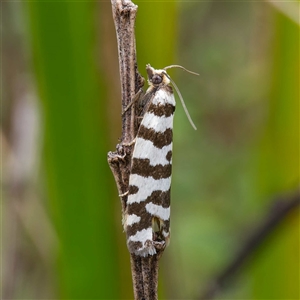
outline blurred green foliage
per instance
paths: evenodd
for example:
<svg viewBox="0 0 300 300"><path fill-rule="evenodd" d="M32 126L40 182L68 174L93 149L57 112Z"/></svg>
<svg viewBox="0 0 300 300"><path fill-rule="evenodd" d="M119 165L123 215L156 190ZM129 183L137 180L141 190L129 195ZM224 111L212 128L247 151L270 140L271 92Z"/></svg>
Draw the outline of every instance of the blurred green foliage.
<svg viewBox="0 0 300 300"><path fill-rule="evenodd" d="M69 299L114 299L119 297L119 275L116 254L116 242L114 238L113 197L108 167L106 163L108 131L105 110L105 102L106 88L96 67L95 29L95 6L85 2L78 3L72 2L30 2L29 5L33 55L39 92L43 104L44 124L44 160L46 167L47 193L51 214L59 239L58 276L57 280L60 290L58 297Z"/></svg>
<svg viewBox="0 0 300 300"><path fill-rule="evenodd" d="M274 17L275 27L274 31L275 37L272 43L272 57L270 94L268 103L269 113L265 129L258 152L257 185L259 195L269 199L274 195L298 186L299 182L299 87L299 46L296 42L299 37L299 25L294 23L284 15L277 13ZM252 267L253 281L253 299L299 299L299 252L299 238L300 234L299 221L299 209L289 216L282 226L273 233L272 237L257 256L257 260Z"/></svg>
<svg viewBox="0 0 300 300"><path fill-rule="evenodd" d="M170 74L179 87L198 130L193 132L179 103L177 106L174 128L174 147L172 205L172 240L161 261L160 287L162 298L175 299L195 299L217 273L233 259L248 235L264 217L275 196L299 186L299 43L299 25L266 2L187 2L136 1L139 7L136 24L137 55L139 71L145 76L145 64L149 63L157 69L172 64L179 64L201 74L198 78L179 70L171 70ZM55 287L49 295L42 294L42 298L71 299L129 299L133 297L124 235L121 231L121 212L115 185L106 160L107 153L117 143L116 124L120 124L120 117L115 111L121 101L114 93L118 88L117 53L113 23L104 21L111 18L110 3L41 1L22 4L6 4L18 8L18 14L25 14L27 35L22 37L33 66L34 80L42 108L42 134L43 146L42 165L37 182L41 202L58 237L58 253L53 253L55 264L46 267L51 279L47 284ZM250 258L245 269L239 273L236 285L230 285L218 295L218 299L299 299L299 213L294 211ZM20 275L9 284L13 287L13 295L34 299L38 293L38 279L19 263L16 268ZM21 251L35 253L34 247L25 239ZM43 223L38 214L34 219L36 228ZM34 255L24 255L31 266Z"/></svg>
<svg viewBox="0 0 300 300"><path fill-rule="evenodd" d="M215 278L222 268L235 258L237 251L268 212L276 196L296 188L299 183L299 46L296 42L300 26L266 3L224 3L211 2L207 3L182 3L180 7L182 21L179 44L180 59L179 63L200 73L199 81L191 76L178 74L177 82L198 128L197 132L192 131L179 105L176 112L174 138L172 217L172 240L170 250L173 259L178 265L169 271L171 282L181 283L171 294L173 298L179 295L183 300L186 295L197 295L199 290L205 290L211 278ZM247 262L248 268L238 274L237 286L228 285L216 298L223 299L299 299L299 217L295 213L277 230Z"/></svg>
<svg viewBox="0 0 300 300"><path fill-rule="evenodd" d="M178 29L178 10L176 1L171 1L167 3L158 1L154 5L153 1L139 1L135 1L139 8L137 15L135 33L136 31L136 40L137 56L139 68L145 78L146 78L146 74L145 67L149 62L154 68L159 69L174 63L175 59L176 40Z"/></svg>

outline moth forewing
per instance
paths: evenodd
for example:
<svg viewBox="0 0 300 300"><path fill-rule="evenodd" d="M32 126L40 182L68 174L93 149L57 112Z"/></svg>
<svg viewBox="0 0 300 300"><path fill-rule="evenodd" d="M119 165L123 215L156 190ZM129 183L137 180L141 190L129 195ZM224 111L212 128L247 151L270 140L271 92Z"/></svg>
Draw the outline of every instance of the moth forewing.
<svg viewBox="0 0 300 300"><path fill-rule="evenodd" d="M148 76L149 87L146 93L142 99L142 109L140 115L142 119L137 132L131 163L131 171L129 179L129 189L125 215L124 229L127 235L127 244L130 252L142 256L153 255L162 250L168 245L170 236L170 200L172 157L173 120L175 109L175 100L172 88L170 82L173 84L178 94L191 125L196 129L190 117L179 90L167 73L166 69L172 67L179 67L189 72L191 72L180 66L174 65L161 70L156 70L147 64L146 68Z"/></svg>
<svg viewBox="0 0 300 300"><path fill-rule="evenodd" d="M148 65L147 68L149 87L145 96L148 99L141 123L138 130L133 151L131 166L131 172L129 180L129 192L127 202L124 227L127 235L127 244L130 252L142 256L154 255L160 250L164 249L168 243L170 234L170 199L172 156L172 137L173 119L175 108L175 100L171 86L169 86L170 81L166 76L164 70L156 70Z"/></svg>

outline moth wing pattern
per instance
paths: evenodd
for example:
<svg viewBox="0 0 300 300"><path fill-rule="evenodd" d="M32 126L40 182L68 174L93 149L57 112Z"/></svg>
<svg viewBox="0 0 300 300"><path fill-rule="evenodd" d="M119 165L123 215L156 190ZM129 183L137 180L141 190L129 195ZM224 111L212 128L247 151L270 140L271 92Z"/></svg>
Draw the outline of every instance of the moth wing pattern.
<svg viewBox="0 0 300 300"><path fill-rule="evenodd" d="M157 249L162 249L166 247L169 241L170 233L170 192L171 184L173 119L175 108L175 100L172 88L167 84L155 86L151 86L148 90L145 96L149 98L146 111L144 114L136 136L131 165L131 171L129 179L129 190L125 215L124 227L127 237L127 244L130 252L140 256L145 256L157 254Z"/></svg>

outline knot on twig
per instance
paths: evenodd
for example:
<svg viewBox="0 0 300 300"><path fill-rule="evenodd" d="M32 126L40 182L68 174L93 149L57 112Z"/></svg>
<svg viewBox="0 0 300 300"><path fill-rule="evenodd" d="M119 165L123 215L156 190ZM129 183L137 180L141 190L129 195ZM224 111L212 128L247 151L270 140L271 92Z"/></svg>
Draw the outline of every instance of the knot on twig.
<svg viewBox="0 0 300 300"><path fill-rule="evenodd" d="M109 151L107 157L109 164L120 164L120 162L122 162L124 163L129 161L131 156L133 144L124 144L120 143L122 144L117 144L116 149L116 151L112 152L113 151Z"/></svg>
<svg viewBox="0 0 300 300"><path fill-rule="evenodd" d="M130 17L131 13L136 14L136 12L138 7L132 1L128 0L111 0L111 1L114 7L115 5L116 10L120 16L125 17L125 18Z"/></svg>

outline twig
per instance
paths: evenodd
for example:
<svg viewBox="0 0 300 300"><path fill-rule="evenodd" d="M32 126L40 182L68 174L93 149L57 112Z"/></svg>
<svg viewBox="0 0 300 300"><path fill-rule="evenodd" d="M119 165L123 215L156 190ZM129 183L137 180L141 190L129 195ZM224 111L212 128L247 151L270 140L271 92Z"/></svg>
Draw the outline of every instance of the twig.
<svg viewBox="0 0 300 300"><path fill-rule="evenodd" d="M123 221L126 207L131 161L133 147L132 142L136 135L137 131L137 126L135 108L135 104L131 104L134 97L140 90L144 83L144 79L137 71L134 25L137 11L137 6L128 0L111 0L113 16L116 30L118 46L122 102L122 130L121 143L117 145L117 152L108 152L108 162L115 179L121 200ZM142 257L131 253L131 267L135 300L157 300L158 273L158 262L162 252L152 256Z"/></svg>
<svg viewBox="0 0 300 300"><path fill-rule="evenodd" d="M206 299L204 300L212 299L216 296L230 279L234 276L239 269L243 266L246 261L253 253L266 239L279 223L282 222L289 212L298 207L300 203L300 197L299 190L288 196L276 198L270 210L267 214L264 220L246 241L241 249L232 262L212 281L204 292L198 299Z"/></svg>

